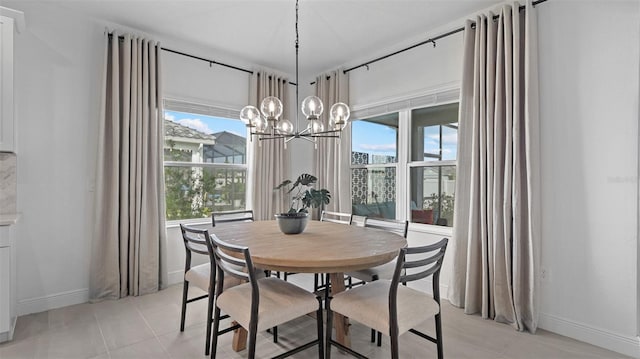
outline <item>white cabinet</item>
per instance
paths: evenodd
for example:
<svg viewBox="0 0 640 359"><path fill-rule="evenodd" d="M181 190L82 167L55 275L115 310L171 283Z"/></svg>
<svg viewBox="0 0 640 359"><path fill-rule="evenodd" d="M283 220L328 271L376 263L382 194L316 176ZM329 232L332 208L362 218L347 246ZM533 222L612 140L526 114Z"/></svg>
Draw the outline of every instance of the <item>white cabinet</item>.
<svg viewBox="0 0 640 359"><path fill-rule="evenodd" d="M15 253L13 253L15 247L14 240L15 225L8 226L0 226L0 343L12 339L16 320L16 307L15 303L16 299L15 286Z"/></svg>

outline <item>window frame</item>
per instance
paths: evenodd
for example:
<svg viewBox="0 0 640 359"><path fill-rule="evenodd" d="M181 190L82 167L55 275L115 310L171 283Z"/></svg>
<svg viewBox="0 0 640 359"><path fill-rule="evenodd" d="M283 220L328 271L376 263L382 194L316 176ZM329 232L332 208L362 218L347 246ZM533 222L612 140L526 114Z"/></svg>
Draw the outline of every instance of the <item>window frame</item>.
<svg viewBox="0 0 640 359"><path fill-rule="evenodd" d="M366 105L354 106L352 113L352 118L362 120L392 113L398 113L398 138L397 149L398 157L396 163L390 164L356 165L350 164L350 170L358 168L372 168L396 167L396 219L403 220L410 220L411 216L410 208L411 194L410 172L413 167L428 167L457 166L457 160L433 161L411 161L411 139L412 119L411 112L416 109L439 106L456 103L460 104L460 86L446 86L426 93L408 95L402 98L397 98ZM409 222L412 231L442 235L452 235L454 227L438 226L440 225ZM351 183L351 170L349 174Z"/></svg>
<svg viewBox="0 0 640 359"><path fill-rule="evenodd" d="M240 110L223 106L169 98L163 98L163 122L164 120L164 111L189 113L198 116L216 117L240 122L239 117ZM195 167L205 169L244 170L245 174L246 187L245 194L245 210L250 204L251 192L251 186L248 184L249 180L249 164L251 155L249 134L246 131L245 154L245 164L232 163L196 162L170 161L163 161L163 173L166 167ZM194 225L204 225L212 223L209 217L168 220L165 213L166 228L178 227L180 223ZM163 156L166 138L163 133Z"/></svg>

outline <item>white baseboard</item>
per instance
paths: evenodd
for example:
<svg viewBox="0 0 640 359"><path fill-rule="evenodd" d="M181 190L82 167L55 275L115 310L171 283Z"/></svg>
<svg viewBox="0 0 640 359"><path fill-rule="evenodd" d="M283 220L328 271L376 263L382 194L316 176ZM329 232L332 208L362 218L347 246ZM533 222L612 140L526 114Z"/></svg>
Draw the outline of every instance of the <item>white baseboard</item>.
<svg viewBox="0 0 640 359"><path fill-rule="evenodd" d="M593 327L588 325L552 315L544 313L540 313L538 326L542 329L588 343L633 357L640 358L640 337L634 336L627 336Z"/></svg>
<svg viewBox="0 0 640 359"><path fill-rule="evenodd" d="M168 284L168 285L172 285L180 283L182 283L184 279L184 270L180 270L176 271L173 271L168 273L168 278L167 276Z"/></svg>
<svg viewBox="0 0 640 359"><path fill-rule="evenodd" d="M17 304L17 316L40 312L72 305L84 303L88 302L89 298L89 292L87 288L53 294L45 296L20 300Z"/></svg>

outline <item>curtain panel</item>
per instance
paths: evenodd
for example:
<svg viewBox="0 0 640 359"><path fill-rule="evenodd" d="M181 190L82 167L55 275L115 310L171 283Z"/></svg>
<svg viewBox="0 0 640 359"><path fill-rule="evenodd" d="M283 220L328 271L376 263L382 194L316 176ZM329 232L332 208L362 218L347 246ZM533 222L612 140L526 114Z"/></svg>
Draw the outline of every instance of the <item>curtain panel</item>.
<svg viewBox="0 0 640 359"><path fill-rule="evenodd" d="M519 330L535 331L537 327L537 310L535 301L537 256L540 240L540 215L539 140L537 62L537 33L535 12L529 0L524 14L518 12L518 3L503 6L496 22L492 13L477 16L474 29L470 20L466 22L464 35L463 69L459 121L459 140L453 246L453 271L448 296L452 304L465 308L465 313L481 313L482 317L510 324Z"/></svg>
<svg viewBox="0 0 640 359"><path fill-rule="evenodd" d="M281 191L273 191L275 187L290 176L289 169L290 163L288 150L286 151L282 140L260 140L253 138L250 145L249 168L249 180L248 187L252 189L251 202L255 220L273 220L276 213L286 212L289 208L287 198ZM269 74L264 71L254 71L250 79L249 103L258 108L263 98L270 96L276 96L282 101L284 111L283 116L287 116L288 100L288 79L273 74Z"/></svg>
<svg viewBox="0 0 640 359"><path fill-rule="evenodd" d="M338 138L318 138L317 148L314 153L314 174L318 179L317 188L325 188L331 193L331 201L325 209L347 213L352 213L350 180L351 176L350 164L351 158L351 125L347 125ZM348 74L344 74L342 70L338 70L316 77L316 83L315 94L321 99L325 107L321 119L323 123L328 124L330 106L338 102L349 104L349 79Z"/></svg>
<svg viewBox="0 0 640 359"><path fill-rule="evenodd" d="M90 278L90 296L91 300L120 298L130 295L140 295L156 291L167 283L164 180L163 175L163 121L160 46L154 41L126 34L120 37L114 31L113 35L105 33L105 62L98 148L96 187L96 212L92 250Z"/></svg>

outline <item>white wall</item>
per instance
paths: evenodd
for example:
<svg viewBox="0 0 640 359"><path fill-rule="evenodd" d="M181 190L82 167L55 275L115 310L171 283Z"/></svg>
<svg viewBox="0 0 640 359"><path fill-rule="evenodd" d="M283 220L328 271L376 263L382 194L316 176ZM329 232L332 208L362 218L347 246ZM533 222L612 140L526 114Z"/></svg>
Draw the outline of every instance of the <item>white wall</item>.
<svg viewBox="0 0 640 359"><path fill-rule="evenodd" d="M22 314L75 302L87 301L88 275L93 210L94 165L96 152L97 120L100 104L99 98L103 56L102 34L104 29L85 19L67 16L59 7L7 1L2 5L24 11L28 29L15 38L15 93L18 147L18 210L22 215L16 229L18 314Z"/></svg>
<svg viewBox="0 0 640 359"><path fill-rule="evenodd" d="M541 268L546 272L540 288L541 327L640 357L637 334L638 218L638 88L640 5L637 1L582 1L579 6L567 1L549 1L539 7L539 45L541 108L543 229L542 236Z"/></svg>

